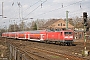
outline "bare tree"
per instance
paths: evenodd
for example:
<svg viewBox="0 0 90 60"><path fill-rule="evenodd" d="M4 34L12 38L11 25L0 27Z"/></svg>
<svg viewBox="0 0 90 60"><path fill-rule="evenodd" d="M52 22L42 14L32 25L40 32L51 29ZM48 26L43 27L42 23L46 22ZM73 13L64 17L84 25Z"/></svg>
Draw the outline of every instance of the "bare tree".
<svg viewBox="0 0 90 60"><path fill-rule="evenodd" d="M38 31L48 20L40 19L38 19L36 21Z"/></svg>
<svg viewBox="0 0 90 60"><path fill-rule="evenodd" d="M26 30L31 30L31 28L32 22L28 22L26 26Z"/></svg>
<svg viewBox="0 0 90 60"><path fill-rule="evenodd" d="M0 37L2 33L5 32L6 32L6 30L2 28L1 30L0 28Z"/></svg>
<svg viewBox="0 0 90 60"><path fill-rule="evenodd" d="M25 25L26 27L25 22L22 21L19 25L20 31L24 31L25 29Z"/></svg>
<svg viewBox="0 0 90 60"><path fill-rule="evenodd" d="M76 28L83 27L83 23L82 25L83 21L82 18L76 17L74 18L73 19L75 29Z"/></svg>
<svg viewBox="0 0 90 60"><path fill-rule="evenodd" d="M16 24L13 25L12 23L11 25L9 25L8 31L12 32L16 31L20 31L20 29L18 25Z"/></svg>
<svg viewBox="0 0 90 60"><path fill-rule="evenodd" d="M33 30L37 30L37 26L36 21L32 21L30 29Z"/></svg>

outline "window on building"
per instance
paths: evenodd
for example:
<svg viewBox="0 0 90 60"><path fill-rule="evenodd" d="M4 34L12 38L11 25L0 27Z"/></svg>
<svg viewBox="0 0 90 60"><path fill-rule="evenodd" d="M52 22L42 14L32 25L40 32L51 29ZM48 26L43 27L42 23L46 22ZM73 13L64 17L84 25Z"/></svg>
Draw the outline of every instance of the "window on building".
<svg viewBox="0 0 90 60"><path fill-rule="evenodd" d="M62 25L65 26L65 24Z"/></svg>
<svg viewBox="0 0 90 60"><path fill-rule="evenodd" d="M60 24L57 25L60 26Z"/></svg>
<svg viewBox="0 0 90 60"><path fill-rule="evenodd" d="M59 24L58 25L58 26L62 26L62 23L61 23Z"/></svg>

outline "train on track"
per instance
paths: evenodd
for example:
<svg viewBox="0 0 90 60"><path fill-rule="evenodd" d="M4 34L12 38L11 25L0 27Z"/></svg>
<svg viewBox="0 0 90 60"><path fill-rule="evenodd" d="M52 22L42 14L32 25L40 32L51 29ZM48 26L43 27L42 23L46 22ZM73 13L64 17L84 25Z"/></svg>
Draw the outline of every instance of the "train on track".
<svg viewBox="0 0 90 60"><path fill-rule="evenodd" d="M54 42L57 44L66 45L72 45L73 44L74 36L74 32L75 31L69 30L55 31L57 32L53 31L41 30L36 30L34 31L26 31L12 32L6 32L2 33L2 37L12 38L19 39L23 39L36 41L45 42L47 43Z"/></svg>

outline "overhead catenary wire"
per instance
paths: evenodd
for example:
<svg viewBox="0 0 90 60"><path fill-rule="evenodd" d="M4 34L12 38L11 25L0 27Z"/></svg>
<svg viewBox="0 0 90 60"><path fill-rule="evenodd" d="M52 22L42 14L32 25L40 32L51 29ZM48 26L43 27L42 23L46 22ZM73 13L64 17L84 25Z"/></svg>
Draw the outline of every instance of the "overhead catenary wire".
<svg viewBox="0 0 90 60"><path fill-rule="evenodd" d="M32 7L40 2L42 0L40 0L36 2L23 11L23 12L27 11L30 7Z"/></svg>
<svg viewBox="0 0 90 60"><path fill-rule="evenodd" d="M38 5L38 6L25 16L26 17L39 8L41 5ZM40 4L44 4L47 0L45 0L45 1Z"/></svg>
<svg viewBox="0 0 90 60"><path fill-rule="evenodd" d="M47 14L54 11L67 7L78 3L80 3L80 8L81 7L81 3L79 2L85 1L83 0L81 1L79 1L66 6L63 5L63 3L62 3L62 7L60 8L55 9L41 14L40 14L36 16ZM26 17L39 8L39 6L41 6L42 9L42 5L44 2L48 1L46 0L43 2L40 0L39 1L34 4L33 4L28 8L23 11L24 12L34 5L40 2L41 2L41 5L40 5L38 6L25 16Z"/></svg>
<svg viewBox="0 0 90 60"><path fill-rule="evenodd" d="M79 5L80 9L70 12L69 10L70 14L69 16L73 17L71 16L73 15L76 16L74 15L78 16L76 15L81 13L82 15L83 11L82 11L84 8L86 11L86 8L90 8L90 7L83 8L81 2L80 3L80 7ZM82 12L77 12L79 11L81 10L81 11ZM66 17L65 14L64 17ZM80 17L82 16L81 14ZM62 12L61 11L61 13L62 13Z"/></svg>
<svg viewBox="0 0 90 60"><path fill-rule="evenodd" d="M75 15L74 16L78 14L82 14L84 12L81 10L85 9L86 10L88 8L90 8L90 7L85 7L86 8L81 8L77 10L73 11L69 11L69 16L73 17L71 16ZM83 15L79 16L80 17ZM79 12L80 11L82 12Z"/></svg>
<svg viewBox="0 0 90 60"><path fill-rule="evenodd" d="M23 13L28 10L30 7L32 7L38 3L41 2L41 0L39 0L24 10L23 10ZM21 5L20 2L17 2L18 6L22 7L20 6ZM13 18L17 19L17 18L15 18L16 14L15 15L14 17L11 17L10 19L13 19ZM11 4L13 6L15 5L15 2L12 2L12 4ZM16 10L13 12L18 11ZM18 19L19 19L19 18Z"/></svg>
<svg viewBox="0 0 90 60"><path fill-rule="evenodd" d="M76 16L75 15L82 13L77 11L81 10L80 9L86 9L84 8L83 8L82 3L80 3L85 0L82 0L81 2L77 2L79 3L78 7L81 8L78 10L76 10L69 13L71 13L70 16L72 15ZM65 6L62 2L61 8L59 9L58 7L57 10L59 10L65 8L66 7L70 7L68 6L75 5L73 3L70 5ZM32 10L29 15L40 7L41 6L40 4L38 8L38 5L34 11ZM45 13L46 14L50 13L49 12L49 11ZM27 9L23 10L26 11L26 10ZM27 14L26 18L28 16ZM76 1L75 3L77 4ZM27 10L29 9L28 7ZM41 15L43 15L42 13ZM38 1L38 3L39 3L39 2ZM33 4L33 6L34 6L34 5ZM62 6L63 6L63 7L62 8ZM54 10L54 9L53 8L53 10ZM16 11L17 11L17 10L16 9ZM55 9L55 11L56 11L56 10ZM52 12L53 12L53 11L52 10ZM38 14L38 16L39 16L39 15ZM14 15L14 17L15 17L15 16Z"/></svg>
<svg viewBox="0 0 90 60"><path fill-rule="evenodd" d="M37 15L38 16L50 13L54 11L62 9L70 6L81 2L85 0L81 0L81 1L76 2L68 5L66 6L63 5L63 3L62 3L62 7L54 9L44 13ZM35 15L35 17L36 17L36 16Z"/></svg>
<svg viewBox="0 0 90 60"><path fill-rule="evenodd" d="M57 11L56 10L62 9L66 7L68 7L75 4L80 3L81 9L82 7L81 2L85 0L83 0L81 1L70 4L66 6L63 5L63 2L62 4L63 8L61 7L62 8L58 8L55 10L56 9L52 10L51 12L55 11L53 10ZM38 6L33 10L26 16L24 17L26 17L39 8L41 6L40 4L38 8ZM49 13L49 10L48 12L41 14L40 15L47 14ZM41 0L39 0L39 1L40 1ZM28 7L28 9L29 9L29 8ZM38 16L39 16L39 15L38 15Z"/></svg>
<svg viewBox="0 0 90 60"><path fill-rule="evenodd" d="M40 2L41 2L41 3L41 5L37 6L35 9L30 12L27 16L37 9L41 6L42 6L43 3L44 3L48 0L46 0L43 2L40 1L42 0L40 0L30 6L26 9L23 11L23 13L29 9L29 8L34 6L35 5ZM19 3L21 2L18 2L18 5L21 5ZM12 4L13 7L14 3L14 1ZM16 11L17 11L17 10L16 9ZM15 14L15 16L16 16L16 15ZM26 17L25 16L25 18L26 18Z"/></svg>
<svg viewBox="0 0 90 60"><path fill-rule="evenodd" d="M81 9L70 12L70 16L78 14L82 13L81 14L84 12L82 11L78 13L77 11L84 9L87 10L87 8L89 8L90 8L90 7L87 7L85 8L81 8ZM83 15L81 15L81 16L82 16Z"/></svg>

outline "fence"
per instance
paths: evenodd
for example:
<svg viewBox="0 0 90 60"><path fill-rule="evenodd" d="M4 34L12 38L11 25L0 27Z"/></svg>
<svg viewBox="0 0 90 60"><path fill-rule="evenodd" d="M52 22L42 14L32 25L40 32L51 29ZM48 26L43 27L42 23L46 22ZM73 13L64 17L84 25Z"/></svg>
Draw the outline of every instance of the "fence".
<svg viewBox="0 0 90 60"><path fill-rule="evenodd" d="M10 44L8 44L9 52L9 60L29 60L27 56L28 54L20 50L16 47Z"/></svg>

